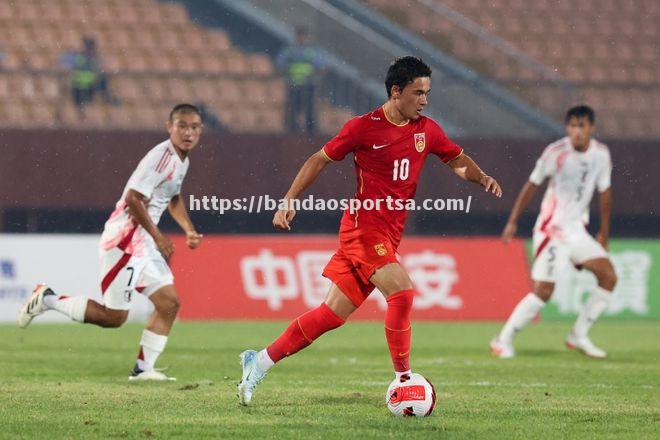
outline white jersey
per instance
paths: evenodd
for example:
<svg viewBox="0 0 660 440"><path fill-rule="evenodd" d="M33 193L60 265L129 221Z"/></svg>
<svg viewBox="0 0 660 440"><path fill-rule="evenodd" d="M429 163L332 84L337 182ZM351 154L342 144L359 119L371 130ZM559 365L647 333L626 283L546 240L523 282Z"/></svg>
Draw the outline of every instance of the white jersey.
<svg viewBox="0 0 660 440"><path fill-rule="evenodd" d="M180 193L182 183L189 166L188 158L182 161L172 145L171 140L167 140L159 144L148 152L140 162L128 181L118 202L115 209L107 221L101 239L101 251L107 251L116 247L128 254L139 256L149 251L157 250L155 243L151 237L128 212L127 204L124 200L129 189L137 191L147 199L147 211L152 221L157 224L172 198Z"/></svg>
<svg viewBox="0 0 660 440"><path fill-rule="evenodd" d="M586 151L582 152L575 150L569 138L566 137L549 145L537 161L536 165L529 178L531 182L540 186L546 178L550 180L542 202L541 209L534 228L535 233L541 232L549 236L563 238L574 232L583 232L589 219L589 207L595 188L600 192L606 191L611 186L611 177L612 165L609 151L606 145L592 139Z"/></svg>

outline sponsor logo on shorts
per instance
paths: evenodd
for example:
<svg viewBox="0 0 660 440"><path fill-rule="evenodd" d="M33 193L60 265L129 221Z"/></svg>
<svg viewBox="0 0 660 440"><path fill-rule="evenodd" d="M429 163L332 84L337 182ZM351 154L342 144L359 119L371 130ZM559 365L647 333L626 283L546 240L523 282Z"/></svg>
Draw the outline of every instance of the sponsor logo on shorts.
<svg viewBox="0 0 660 440"><path fill-rule="evenodd" d="M415 133L414 136L414 142L416 150L421 153L425 148L425 133Z"/></svg>
<svg viewBox="0 0 660 440"><path fill-rule="evenodd" d="M382 256L380 257L387 255L387 249L383 243L379 243L374 246L374 248L378 256Z"/></svg>
<svg viewBox="0 0 660 440"><path fill-rule="evenodd" d="M126 290L124 293L124 298L126 302L131 302L132 296L132 290Z"/></svg>

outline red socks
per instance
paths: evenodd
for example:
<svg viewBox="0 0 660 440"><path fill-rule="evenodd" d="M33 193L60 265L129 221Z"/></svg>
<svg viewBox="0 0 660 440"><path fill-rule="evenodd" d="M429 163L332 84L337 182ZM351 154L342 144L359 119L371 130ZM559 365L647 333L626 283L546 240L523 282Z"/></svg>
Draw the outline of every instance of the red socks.
<svg viewBox="0 0 660 440"><path fill-rule="evenodd" d="M267 353L273 362L277 362L285 357L293 354L308 346L315 340L323 334L344 324L345 320L336 315L324 302L316 308L311 310L300 316L290 324L277 340L267 347Z"/></svg>
<svg viewBox="0 0 660 440"><path fill-rule="evenodd" d="M296 353L306 347L323 334L343 325L345 321L334 313L324 302L318 307L305 313L292 322L278 338L266 349L269 357L273 362L277 362L286 357ZM385 319L385 333L395 371L401 372L410 371L409 357L411 338L410 312L412 307L414 291L410 289L398 292L387 298L388 306Z"/></svg>
<svg viewBox="0 0 660 440"><path fill-rule="evenodd" d="M398 372L410 371L409 355L411 344L411 334L410 313L413 303L414 291L409 289L395 293L387 298L388 305L385 318L385 333L395 371Z"/></svg>

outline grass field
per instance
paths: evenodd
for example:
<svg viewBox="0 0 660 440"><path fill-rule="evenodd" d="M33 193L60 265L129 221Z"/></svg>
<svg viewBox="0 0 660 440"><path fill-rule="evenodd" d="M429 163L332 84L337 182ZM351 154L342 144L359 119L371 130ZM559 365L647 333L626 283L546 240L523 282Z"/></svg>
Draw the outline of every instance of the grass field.
<svg viewBox="0 0 660 440"><path fill-rule="evenodd" d="M78 325L34 325L26 330L0 325L0 437L5 438L337 438L656 438L660 438L660 322L599 322L593 332L593 339L611 353L608 361L591 360L564 349L562 342L570 323L546 322L534 325L520 335L517 342L519 357L505 362L490 357L486 346L500 324L414 324L412 367L432 380L438 392L438 407L431 417L424 419L395 419L388 414L383 398L392 374L381 324L355 322L323 337L307 350L275 367L257 390L253 408L238 407L234 388L240 376L238 353L247 347L259 348L278 334L285 323L178 323L159 364L172 366L167 373L178 377L177 383L127 383L128 370L132 367L141 328L134 324L113 331Z"/></svg>

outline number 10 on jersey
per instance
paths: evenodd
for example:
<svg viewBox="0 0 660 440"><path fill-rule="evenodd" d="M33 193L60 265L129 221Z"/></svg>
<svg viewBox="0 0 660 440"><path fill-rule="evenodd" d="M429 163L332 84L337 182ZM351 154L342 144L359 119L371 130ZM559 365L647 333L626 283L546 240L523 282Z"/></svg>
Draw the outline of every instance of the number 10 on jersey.
<svg viewBox="0 0 660 440"><path fill-rule="evenodd" d="M407 180L409 174L409 169L410 165L409 163L409 159L405 158L401 160L394 160L393 173L393 181L402 180L400 181Z"/></svg>

